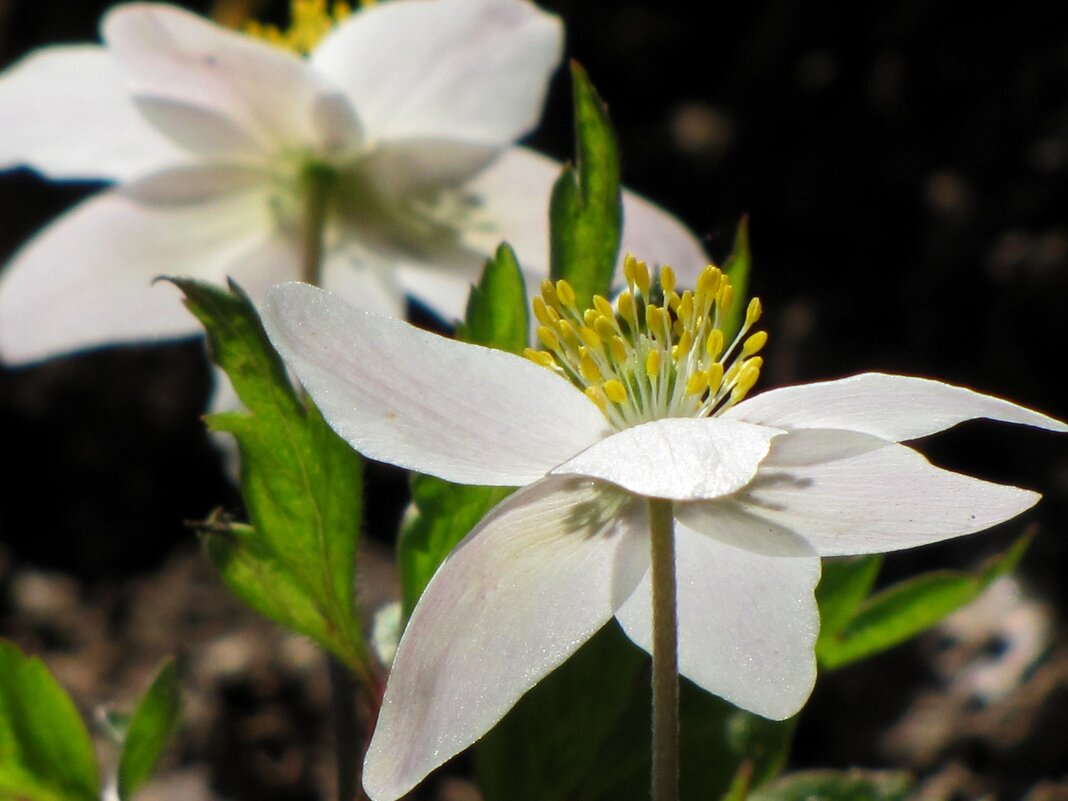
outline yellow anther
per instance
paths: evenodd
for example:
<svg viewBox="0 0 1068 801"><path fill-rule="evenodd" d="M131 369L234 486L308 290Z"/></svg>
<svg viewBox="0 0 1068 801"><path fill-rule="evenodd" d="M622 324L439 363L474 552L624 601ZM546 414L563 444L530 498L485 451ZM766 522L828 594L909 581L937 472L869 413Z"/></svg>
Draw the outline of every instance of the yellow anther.
<svg viewBox="0 0 1068 801"><path fill-rule="evenodd" d="M648 267L644 261L637 261L634 268L634 283L645 297L648 297L651 284L651 277Z"/></svg>
<svg viewBox="0 0 1068 801"><path fill-rule="evenodd" d="M659 375L661 359L660 356L660 351L653 350L649 352L646 358L646 373L649 378L654 378Z"/></svg>
<svg viewBox="0 0 1068 801"><path fill-rule="evenodd" d="M303 55L309 54L326 34L352 13L351 4L344 2L335 2L330 9L326 0L291 0L291 26L283 31L272 25L262 25L253 21L247 24L244 29L248 35L265 40L272 44Z"/></svg>
<svg viewBox="0 0 1068 801"><path fill-rule="evenodd" d="M557 296L561 304L565 307L573 307L576 301L575 291L565 279L559 279L556 284L556 290Z"/></svg>
<svg viewBox="0 0 1068 801"><path fill-rule="evenodd" d="M705 346L705 352L707 356L714 360L718 358L723 350L725 343L723 332L719 328L714 328L709 333L706 339Z"/></svg>
<svg viewBox="0 0 1068 801"><path fill-rule="evenodd" d="M593 328L597 319L601 316L599 312L596 309L590 308L583 313L583 319L587 327Z"/></svg>
<svg viewBox="0 0 1068 801"><path fill-rule="evenodd" d="M562 319L557 324L557 328L564 342L573 348L577 348L581 343L580 337L572 324L567 320Z"/></svg>
<svg viewBox="0 0 1068 801"><path fill-rule="evenodd" d="M602 316L595 321L594 330L602 340L607 341L616 336L616 328L614 324L614 316L611 320Z"/></svg>
<svg viewBox="0 0 1068 801"><path fill-rule="evenodd" d="M729 311L733 298L733 288L729 282L723 282L720 286L718 291L717 302L718 307L724 312Z"/></svg>
<svg viewBox="0 0 1068 801"><path fill-rule="evenodd" d="M746 339L743 345L741 353L741 357L748 357L760 351L764 346L768 339L768 334L764 331L759 331Z"/></svg>
<svg viewBox="0 0 1068 801"><path fill-rule="evenodd" d="M660 285L665 296L670 296L675 290L677 279L674 270L668 265L663 265L660 269Z"/></svg>
<svg viewBox="0 0 1068 801"><path fill-rule="evenodd" d="M693 335L689 330L685 330L679 338L676 347L676 359L686 356L689 352L693 344Z"/></svg>
<svg viewBox="0 0 1068 801"><path fill-rule="evenodd" d="M627 361L628 355L626 344L622 338L618 335L612 337L610 341L610 347L612 359L617 365L621 365Z"/></svg>
<svg viewBox="0 0 1068 801"><path fill-rule="evenodd" d="M603 412L607 406L607 397L602 389L597 386L590 386L585 389L585 395L599 407Z"/></svg>
<svg viewBox="0 0 1068 801"><path fill-rule="evenodd" d="M627 399L627 393L623 384L615 378L606 382L603 386L604 392L608 399L615 403L620 404L624 403Z"/></svg>
<svg viewBox="0 0 1068 801"><path fill-rule="evenodd" d="M549 326L554 325L556 321L551 318L548 313L548 308L541 296L535 296L532 301L532 306L535 318L542 325Z"/></svg>
<svg viewBox="0 0 1068 801"><path fill-rule="evenodd" d="M637 259L633 254L628 252L624 257L623 270L625 281L630 285L636 284L635 269L637 263Z"/></svg>
<svg viewBox="0 0 1068 801"><path fill-rule="evenodd" d="M704 393L709 386L708 379L708 374L703 371L697 371L691 375L687 381L685 390L687 395L699 395Z"/></svg>
<svg viewBox="0 0 1068 801"><path fill-rule="evenodd" d="M616 305L620 316L631 325L633 329L637 329L637 317L636 306L633 294L629 290L625 290L620 293Z"/></svg>
<svg viewBox="0 0 1068 801"><path fill-rule="evenodd" d="M684 325L688 325L693 315L693 293L689 290L685 290L682 295L681 299L676 310L679 319Z"/></svg>
<svg viewBox="0 0 1068 801"><path fill-rule="evenodd" d="M676 292L673 291L665 293L665 307L676 311L681 301L680 297Z"/></svg>
<svg viewBox="0 0 1068 801"><path fill-rule="evenodd" d="M540 342L550 351L560 351L560 343L556 333L546 326L539 326L536 333Z"/></svg>
<svg viewBox="0 0 1068 801"><path fill-rule="evenodd" d="M762 312L762 306L759 298L753 297L749 303L747 309L745 322L746 326L750 326L760 319Z"/></svg>
<svg viewBox="0 0 1068 801"><path fill-rule="evenodd" d="M699 275L696 289L698 293L705 295L715 296L718 291L721 284L722 273L719 269L712 265L708 265Z"/></svg>
<svg viewBox="0 0 1068 801"><path fill-rule="evenodd" d="M603 379L602 374L596 363L588 354L584 354L581 358L580 363L580 372L583 378L589 382L597 382Z"/></svg>
<svg viewBox="0 0 1068 801"><path fill-rule="evenodd" d="M615 319L615 311L608 300L602 296L596 294L593 299L594 308L604 317L610 319Z"/></svg>
<svg viewBox="0 0 1068 801"><path fill-rule="evenodd" d="M645 308L646 325L647 331L651 334L655 335L659 334L663 331L663 327L666 317L666 313L659 307L650 305Z"/></svg>
<svg viewBox="0 0 1068 801"><path fill-rule="evenodd" d="M602 338L591 328L587 326L582 326L578 331L579 335L586 346L591 349L600 352L602 345Z"/></svg>
<svg viewBox="0 0 1068 801"><path fill-rule="evenodd" d="M713 392L717 390L723 381L724 371L723 364L718 362L711 365L706 372L708 386Z"/></svg>
<svg viewBox="0 0 1068 801"><path fill-rule="evenodd" d="M544 367L553 367L555 364L555 358L549 352L535 350L531 348L525 348L522 354L528 359Z"/></svg>
<svg viewBox="0 0 1068 801"><path fill-rule="evenodd" d="M736 402L740 400L752 389L759 377L762 361L757 357L746 362L731 392L731 398L732 402Z"/></svg>
<svg viewBox="0 0 1068 801"><path fill-rule="evenodd" d="M541 285L541 295L547 305L559 311L561 308L558 296L555 288L552 282L545 278Z"/></svg>

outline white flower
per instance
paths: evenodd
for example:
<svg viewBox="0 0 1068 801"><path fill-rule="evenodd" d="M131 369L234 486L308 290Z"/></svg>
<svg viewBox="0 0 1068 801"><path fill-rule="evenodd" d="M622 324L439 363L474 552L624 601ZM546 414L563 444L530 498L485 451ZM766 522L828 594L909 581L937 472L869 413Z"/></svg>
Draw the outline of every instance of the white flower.
<svg viewBox="0 0 1068 801"><path fill-rule="evenodd" d="M103 17L103 45L55 46L36 51L0 75L0 169L28 165L51 179L115 182L58 219L21 249L0 276L0 357L20 364L101 344L164 339L195 334L200 329L171 286L151 283L158 275L184 275L219 282L231 276L258 301L271 284L301 277L301 250L310 175L330 184L321 283L360 307L398 315L409 292L448 319L459 316L483 260L503 238L511 240L533 275L544 276L548 249L546 229L548 194L559 165L511 144L534 126L563 45L560 21L523 0L392 0L355 13L325 36L305 58L248 36L232 32L174 6L138 3L119 6ZM703 264L700 245L676 220L632 194L626 200L628 247L660 245L683 263Z"/></svg>
<svg viewBox="0 0 1068 801"><path fill-rule="evenodd" d="M670 268L654 284L644 264L627 261L628 288L612 308L603 298L581 314L566 283L546 284L534 305L546 351L519 357L435 336L395 320L360 312L328 293L295 283L271 290L264 316L271 338L335 429L366 456L461 483L524 487L492 510L442 565L423 594L400 643L365 768L364 786L375 801L400 797L433 769L486 733L524 693L561 663L614 616L634 643L651 650L648 496L673 500L677 541L679 670L695 683L747 710L779 720L798 712L815 681L814 645L820 625L814 595L822 556L892 551L979 531L1008 519L1036 504L1039 494L941 470L901 443L979 416L1066 432L1064 424L1006 401L935 381L879 373L774 390L743 401L759 372L764 334L747 332L761 312L755 300L735 343L724 343L715 318L730 301L730 283L713 267L701 274L696 291L676 294Z"/></svg>

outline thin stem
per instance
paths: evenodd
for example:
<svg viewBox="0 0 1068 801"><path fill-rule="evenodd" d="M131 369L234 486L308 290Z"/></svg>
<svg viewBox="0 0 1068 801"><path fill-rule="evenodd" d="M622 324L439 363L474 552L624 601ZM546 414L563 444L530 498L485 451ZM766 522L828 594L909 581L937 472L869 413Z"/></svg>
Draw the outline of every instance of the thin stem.
<svg viewBox="0 0 1068 801"><path fill-rule="evenodd" d="M321 275L324 235L330 194L336 177L332 169L324 165L310 164L304 168L302 176L305 204L302 235L302 281L317 286L321 285Z"/></svg>
<svg viewBox="0 0 1068 801"><path fill-rule="evenodd" d="M357 686L349 669L333 656L328 656L328 668L330 680L332 713L335 736L337 791L337 801L354 801L358 792L356 760L360 751L356 705Z"/></svg>
<svg viewBox="0 0 1068 801"><path fill-rule="evenodd" d="M653 625L652 684L652 801L678 801L679 767L678 677L675 542L672 501L652 498L648 501L651 542L651 570Z"/></svg>

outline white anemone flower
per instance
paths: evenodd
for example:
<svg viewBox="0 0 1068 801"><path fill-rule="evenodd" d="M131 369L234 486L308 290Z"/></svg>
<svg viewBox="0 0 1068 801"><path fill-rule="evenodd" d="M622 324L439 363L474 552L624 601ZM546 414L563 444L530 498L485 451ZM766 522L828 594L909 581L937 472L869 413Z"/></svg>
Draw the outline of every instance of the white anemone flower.
<svg viewBox="0 0 1068 801"><path fill-rule="evenodd" d="M439 568L420 599L400 642L365 765L364 786L375 801L399 798L436 767L481 737L529 690L614 617L635 644L652 652L648 498L672 500L676 536L678 671L701 687L761 716L783 720L800 710L814 685L818 611L813 592L820 575L820 557L891 551L976 532L1014 517L1038 502L1038 493L942 470L902 443L980 417L1065 432L1068 426L1032 410L970 390L920 378L873 373L774 390L744 400L759 373L765 333L749 333L761 310L755 300L734 343L725 342L716 318L731 301L730 282L713 266L701 274L696 290L678 294L669 267L654 284L644 263L627 260L628 287L613 306L602 298L580 313L567 283L546 283L534 306L545 351L528 351L529 359L435 336L401 322L357 311L330 294L298 283L275 288L268 297L266 322L271 338L337 432L366 456L461 483L523 487L492 510Z"/></svg>
<svg viewBox="0 0 1068 801"><path fill-rule="evenodd" d="M562 27L559 19L522 0L393 0L358 11L328 31L305 56L221 27L173 5L138 3L117 6L102 19L103 45L52 46L33 52L0 75L0 169L28 165L50 179L114 183L56 220L25 245L0 274L0 355L7 363L25 363L98 345L171 339L200 333L172 286L151 283L159 275L189 276L220 283L231 276L258 301L272 283L302 278L326 286L360 307L398 316L409 293L448 320L458 317L483 260L504 238L514 242L535 283L547 272L547 196L560 165L512 144L538 121L548 82L561 57ZM625 198L627 246L660 246L696 271L705 263L700 245L676 220L637 196ZM301 265L313 203L325 215L319 275L303 275Z"/></svg>

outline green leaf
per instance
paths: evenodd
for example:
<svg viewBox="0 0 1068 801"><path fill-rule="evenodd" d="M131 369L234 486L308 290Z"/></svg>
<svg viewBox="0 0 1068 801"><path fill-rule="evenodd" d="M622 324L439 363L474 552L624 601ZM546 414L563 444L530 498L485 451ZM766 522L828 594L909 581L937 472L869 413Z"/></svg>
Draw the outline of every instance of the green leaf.
<svg viewBox="0 0 1068 801"><path fill-rule="evenodd" d="M551 275L554 280L566 279L575 290L578 309L589 308L593 294L608 295L615 269L621 237L622 209L618 148L606 108L580 64L571 61L577 156L576 166L566 165L553 188L550 205L551 247Z"/></svg>
<svg viewBox="0 0 1068 801"><path fill-rule="evenodd" d="M514 252L510 246L505 243L498 248L494 258L487 261L479 284L472 288L467 305L465 322L458 327L457 336L461 340L519 354L527 347L529 339L529 324L526 289L522 273Z"/></svg>
<svg viewBox="0 0 1068 801"><path fill-rule="evenodd" d="M118 792L120 799L127 801L150 777L161 755L179 720L181 700L177 677L177 667L171 659L162 668L126 726L118 772Z"/></svg>
<svg viewBox="0 0 1068 801"><path fill-rule="evenodd" d="M210 415L207 422L214 431L232 433L237 439L242 465L241 487L251 525L235 525L215 519L203 526L206 554L230 589L252 607L281 625L311 637L367 680L370 661L357 616L354 588L356 547L362 516L362 458L330 429L313 403L298 396L265 333L252 303L235 284L228 292L208 284L187 280L174 280L186 296L187 305L206 327L213 357L228 375L247 410Z"/></svg>
<svg viewBox="0 0 1068 801"><path fill-rule="evenodd" d="M843 772L831 771L809 771L786 775L765 787L749 795L749 801L903 801L910 789L911 779L908 774L899 772L871 772L852 770Z"/></svg>
<svg viewBox="0 0 1068 801"><path fill-rule="evenodd" d="M0 801L96 801L100 796L100 780L91 740L75 705L41 660L27 657L12 643L0 640Z"/></svg>
<svg viewBox="0 0 1068 801"><path fill-rule="evenodd" d="M975 574L956 571L935 571L898 583L869 598L859 607L846 624L826 638L821 636L817 644L817 655L822 666L829 669L839 668L888 649L935 625L949 614L975 599L994 581L1014 569L1030 544L1030 536L1025 535L1017 540L1005 553L991 560Z"/></svg>
<svg viewBox="0 0 1068 801"><path fill-rule="evenodd" d="M531 690L475 748L476 768L485 801L647 801L650 784L650 693L648 656L629 641L615 623L611 623L582 647L569 661ZM680 687L681 772L680 801L714 799L729 791L743 763L748 763L753 785L760 784L782 768L794 728L793 721L772 722L742 711L683 680Z"/></svg>
<svg viewBox="0 0 1068 801"><path fill-rule="evenodd" d="M748 216L744 215L737 226L732 250L724 264L723 270L729 278L733 288L734 300L724 320L722 329L727 342L730 343L742 325L747 307L750 269L752 260L749 241L748 224Z"/></svg>
<svg viewBox="0 0 1068 801"><path fill-rule="evenodd" d="M823 561L821 578L816 593L820 614L820 639L829 639L837 636L853 617L859 607L869 595L882 565L883 557L878 554L856 557L827 559Z"/></svg>

